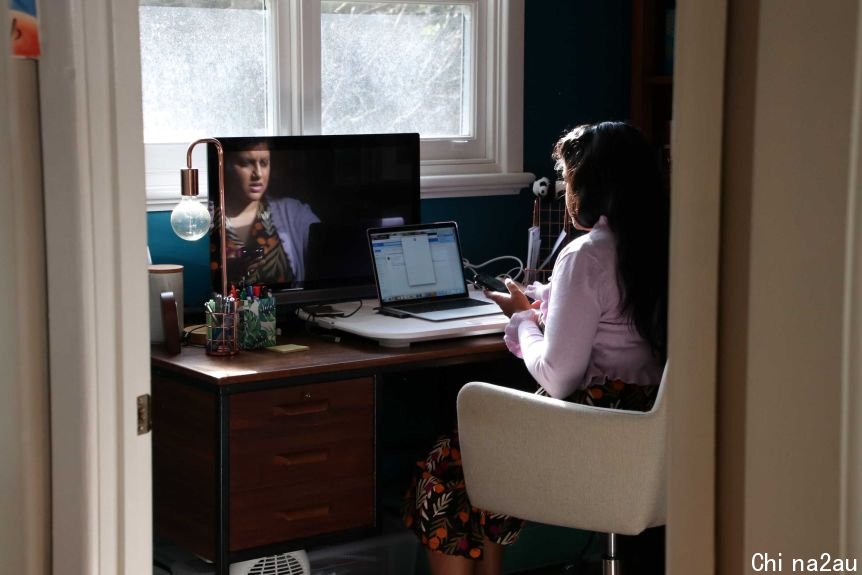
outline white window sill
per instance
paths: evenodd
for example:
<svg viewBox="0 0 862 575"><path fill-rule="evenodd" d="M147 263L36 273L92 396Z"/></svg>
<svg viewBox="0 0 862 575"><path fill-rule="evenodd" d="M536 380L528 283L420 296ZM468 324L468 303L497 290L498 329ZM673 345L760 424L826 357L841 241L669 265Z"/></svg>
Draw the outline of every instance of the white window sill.
<svg viewBox="0 0 862 575"><path fill-rule="evenodd" d="M531 185L536 177L531 173L500 173L496 174L470 174L425 176L421 176L421 199L503 195L513 195L518 194L520 190Z"/></svg>
<svg viewBox="0 0 862 575"><path fill-rule="evenodd" d="M504 173L502 174L471 174L449 175L421 176L421 199L455 198L464 197L508 195L516 195L522 189L531 185L536 177L531 173ZM150 189L147 201L147 211L171 211L178 203L180 198L179 187L173 191L168 185L157 189ZM206 194L202 188L201 193L201 200L206 199Z"/></svg>

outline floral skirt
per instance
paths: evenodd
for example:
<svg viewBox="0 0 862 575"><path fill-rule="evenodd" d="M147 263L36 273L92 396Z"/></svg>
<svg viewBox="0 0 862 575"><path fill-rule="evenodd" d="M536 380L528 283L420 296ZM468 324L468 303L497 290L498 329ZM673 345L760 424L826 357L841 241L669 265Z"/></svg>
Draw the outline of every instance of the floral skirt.
<svg viewBox="0 0 862 575"><path fill-rule="evenodd" d="M471 505L465 487L457 429L450 434L439 437L425 459L418 461L412 483L405 496L402 515L405 525L415 532L425 547L432 551L474 559L482 559L484 538L501 545L508 545L517 541L525 521L510 516L483 511ZM606 381L574 393L567 401L603 407L647 412L654 403L657 386L637 386L618 381Z"/></svg>
<svg viewBox="0 0 862 575"><path fill-rule="evenodd" d="M414 530L426 548L446 554L478 559L482 557L484 536L498 544L506 545L516 542L524 522L519 519L504 515L487 512L472 506L466 492L461 460L458 433L456 429L451 435L442 435L436 442L425 460L417 462L417 469L404 502L403 516L405 524Z"/></svg>

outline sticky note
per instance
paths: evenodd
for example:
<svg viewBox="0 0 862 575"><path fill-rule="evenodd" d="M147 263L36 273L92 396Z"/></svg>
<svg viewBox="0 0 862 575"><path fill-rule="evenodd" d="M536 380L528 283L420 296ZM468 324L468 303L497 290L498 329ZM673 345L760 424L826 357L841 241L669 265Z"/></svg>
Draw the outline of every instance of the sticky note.
<svg viewBox="0 0 862 575"><path fill-rule="evenodd" d="M309 346L297 344L284 344L268 347L266 349L277 352L284 353L288 353L307 350L309 349Z"/></svg>

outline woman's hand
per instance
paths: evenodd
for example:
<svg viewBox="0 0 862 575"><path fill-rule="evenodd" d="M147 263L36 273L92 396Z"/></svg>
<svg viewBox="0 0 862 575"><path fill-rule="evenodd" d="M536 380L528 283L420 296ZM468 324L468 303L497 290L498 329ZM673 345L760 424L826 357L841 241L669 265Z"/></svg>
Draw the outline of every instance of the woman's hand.
<svg viewBox="0 0 862 575"><path fill-rule="evenodd" d="M484 290L484 295L499 305L502 311L507 317L511 317L515 313L529 309L533 307L519 285L508 277L505 282L508 292L508 294L496 291Z"/></svg>

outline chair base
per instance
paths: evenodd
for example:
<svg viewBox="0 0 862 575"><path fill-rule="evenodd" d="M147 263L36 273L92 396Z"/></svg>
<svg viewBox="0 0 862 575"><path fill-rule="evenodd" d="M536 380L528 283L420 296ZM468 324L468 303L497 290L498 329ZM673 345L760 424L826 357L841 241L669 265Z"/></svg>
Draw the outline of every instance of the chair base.
<svg viewBox="0 0 862 575"><path fill-rule="evenodd" d="M603 557L603 575L621 575L621 565L619 560L617 557L617 535L614 533L607 533L607 552Z"/></svg>

